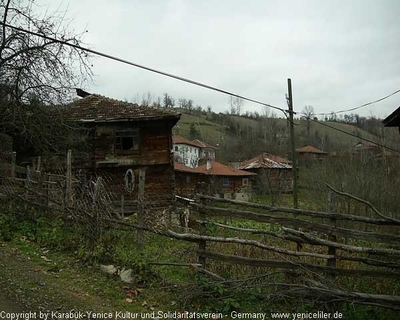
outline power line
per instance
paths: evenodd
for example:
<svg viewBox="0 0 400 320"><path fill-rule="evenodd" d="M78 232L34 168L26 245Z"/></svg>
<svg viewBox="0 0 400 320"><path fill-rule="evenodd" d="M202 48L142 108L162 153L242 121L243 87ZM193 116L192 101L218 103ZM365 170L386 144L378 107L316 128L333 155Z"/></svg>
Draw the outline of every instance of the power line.
<svg viewBox="0 0 400 320"><path fill-rule="evenodd" d="M337 114L342 113L348 112L363 108L370 105L377 103L386 99L400 92L400 88L392 93L389 94L383 97L373 101L363 104L359 106L348 109L337 111L333 111L329 113L318 113L312 115L329 115L333 113ZM306 114L303 112L301 112L301 114Z"/></svg>
<svg viewBox="0 0 400 320"><path fill-rule="evenodd" d="M338 128L336 128L325 123L312 119L309 120L312 121L318 124L329 128L348 135L351 136L352 136L361 140L372 143L382 148L395 152L400 154L400 151L387 146L381 144L366 138L361 137L357 135Z"/></svg>
<svg viewBox="0 0 400 320"><path fill-rule="evenodd" d="M175 75L139 64L120 58L104 53L61 40L39 33L14 26L8 24L0 21L0 25L16 30L59 43L87 52L126 64L149 71L155 73L172 78L211 90L216 91L221 93L239 98L244 100L258 104L278 110L284 113L286 117L288 111L276 106L269 104L237 94L199 82L190 79Z"/></svg>

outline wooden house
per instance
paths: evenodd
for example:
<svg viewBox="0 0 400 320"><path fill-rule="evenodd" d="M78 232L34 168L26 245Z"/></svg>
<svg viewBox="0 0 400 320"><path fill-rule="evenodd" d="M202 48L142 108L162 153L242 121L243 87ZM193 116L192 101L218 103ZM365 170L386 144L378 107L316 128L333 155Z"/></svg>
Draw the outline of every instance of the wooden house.
<svg viewBox="0 0 400 320"><path fill-rule="evenodd" d="M84 162L79 164L86 176L90 175L107 177L107 187L119 194L124 195L126 199L137 200L138 171L145 170L145 197L151 201L152 207L168 207L174 200L174 170L171 152L172 146L172 128L180 118L180 115L170 110L139 105L113 99L96 94L91 94L79 91L81 97L66 108L66 119L78 123L88 132L87 139L87 156Z"/></svg>
<svg viewBox="0 0 400 320"><path fill-rule="evenodd" d="M224 198L230 198L247 201L251 199L252 193L252 183L250 178L255 175L254 173L232 168L216 161L209 160L207 163L196 168L189 168L175 162L176 183L178 187L176 187L178 194L180 191L182 196L192 197L195 193L200 192L218 196Z"/></svg>
<svg viewBox="0 0 400 320"><path fill-rule="evenodd" d="M281 192L285 193L292 192L292 166L290 161L284 158L266 153L263 153L249 160L243 162L239 164L239 169L258 174L253 178L254 182L254 187L259 194L268 194L274 192Z"/></svg>

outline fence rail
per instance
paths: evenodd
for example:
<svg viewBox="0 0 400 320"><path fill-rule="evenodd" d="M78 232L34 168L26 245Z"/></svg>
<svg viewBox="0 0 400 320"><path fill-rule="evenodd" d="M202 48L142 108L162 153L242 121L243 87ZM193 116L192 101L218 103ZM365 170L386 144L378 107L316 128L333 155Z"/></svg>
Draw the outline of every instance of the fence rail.
<svg viewBox="0 0 400 320"><path fill-rule="evenodd" d="M79 223L85 223L95 231L102 225L117 229L134 229L137 233L137 251L145 246L144 231L181 241L190 242L197 246L196 251L198 261L185 263L153 261L152 265L187 266L192 267L213 278L228 283L229 279L218 273L218 266L227 264L275 270L284 273L294 273L297 280L290 282L274 282L275 286L295 286L298 295L314 297L318 294L326 299L333 298L327 289L343 277L359 278L366 277L385 280L400 279L400 221L382 214L367 202L353 197L353 201L361 201L377 216L369 217L335 212L334 197L336 190L329 186L331 190L328 212L299 209L273 207L266 205L220 198L199 194L195 200L177 196L178 202L185 207L184 213L185 231L170 223L160 226L151 225L145 218L148 211L144 209L152 202L144 193L145 173L141 172L138 181L140 191L136 200L127 200L123 196L106 191L107 181L99 177L89 185L74 177L74 170L71 166L71 154L67 155L66 167L59 174L40 171L40 158L31 168L16 166L14 153L10 163L0 163L0 192L12 198L11 205L16 200L26 205L30 204L43 210L57 212L65 216L71 216ZM391 294L349 292L335 288L330 290L346 301L370 304L400 311L400 299L394 287ZM125 214L137 213L137 223L130 223L121 219ZM189 233L188 221L196 225ZM255 224L243 227L241 223L251 221ZM318 286L311 285L317 283L314 275L318 275ZM253 256L243 253L255 251ZM340 196L352 196L341 192Z"/></svg>

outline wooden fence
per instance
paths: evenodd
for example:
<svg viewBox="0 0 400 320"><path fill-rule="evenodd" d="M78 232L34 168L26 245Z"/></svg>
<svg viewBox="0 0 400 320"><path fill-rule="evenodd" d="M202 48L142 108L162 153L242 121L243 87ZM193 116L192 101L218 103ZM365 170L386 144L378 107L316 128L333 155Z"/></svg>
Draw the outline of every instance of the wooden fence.
<svg viewBox="0 0 400 320"><path fill-rule="evenodd" d="M224 199L202 195L198 195L197 201L189 204L198 211L199 234L173 235L178 238L198 242L199 262L205 270L214 261L224 263L293 271L299 279L303 279L311 274L316 273L327 280L325 284L319 280L319 287L299 285L302 294L335 299L339 297L358 303L365 303L365 297L377 305L400 310L400 296L386 295L381 293L358 293L334 290L335 279L340 277L363 278L370 277L379 283L379 278L400 280L400 220L382 214L368 202L327 186L331 189L328 206L333 211L333 197L338 196L345 196L364 203L375 214L376 218L332 212L324 212L300 209L271 207L267 205ZM251 257L234 254L227 254L223 251L216 252L210 246L214 243L232 244L255 248L269 253L274 259L260 259L267 254L259 254L260 257ZM235 221L254 221L257 227L247 228L235 226ZM236 237L216 236L216 229L235 231ZM208 234L206 226L213 226L213 234ZM252 234L250 238L238 237L237 234ZM333 294L326 294L331 288ZM259 234L260 240L254 236Z"/></svg>
<svg viewBox="0 0 400 320"><path fill-rule="evenodd" d="M290 275L290 281L272 281L270 285L290 288L286 294L327 301L334 299L389 308L400 311L400 299L397 286L390 286L400 279L400 220L384 215L366 201L331 188L327 212L300 209L272 207L267 205L224 199L203 195L198 195L195 200L179 198L190 210L190 220L195 223L195 228L188 232L187 225L183 234L178 227L170 224L161 228L146 224L145 196L144 192L145 174L141 172L138 182L140 191L137 201L138 223L129 223L121 218L121 214L116 215L112 203L116 201L115 195L108 194L102 186L101 179L97 181L98 188L87 194L76 191L81 182L74 177L73 171L68 162L63 174L59 175L40 172L40 158L32 168L23 168L15 165L15 153L10 163L1 165L0 170L7 173L0 175L0 193L6 193L23 202L76 217L89 216L92 224L107 223L109 227L130 227L137 230L137 249L144 247L143 232L150 232L167 237L196 244L197 260L189 263L157 262L152 264L188 265L225 284L231 281L223 274L218 274L219 268L215 265L239 265L248 268L263 268L267 270L275 270L282 274ZM344 277L351 279L370 278L385 284L391 292L355 292L340 285ZM334 196L347 197L366 205L376 217L370 217L354 214L335 213ZM120 213L124 213L124 200L122 196ZM240 248L253 248L246 251ZM252 255L242 254L251 251ZM250 228L249 221L254 221ZM188 221L187 215L184 220Z"/></svg>

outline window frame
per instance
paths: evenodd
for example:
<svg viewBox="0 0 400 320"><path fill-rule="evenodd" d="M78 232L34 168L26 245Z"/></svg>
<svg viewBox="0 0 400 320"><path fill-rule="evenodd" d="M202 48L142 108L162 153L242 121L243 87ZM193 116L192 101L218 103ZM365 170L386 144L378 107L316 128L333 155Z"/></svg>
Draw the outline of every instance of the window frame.
<svg viewBox="0 0 400 320"><path fill-rule="evenodd" d="M139 153L141 145L140 140L140 133L138 128L131 128L129 129L119 129L115 131L115 150L117 154L135 153ZM124 139L131 139L132 148L128 149L124 149Z"/></svg>

